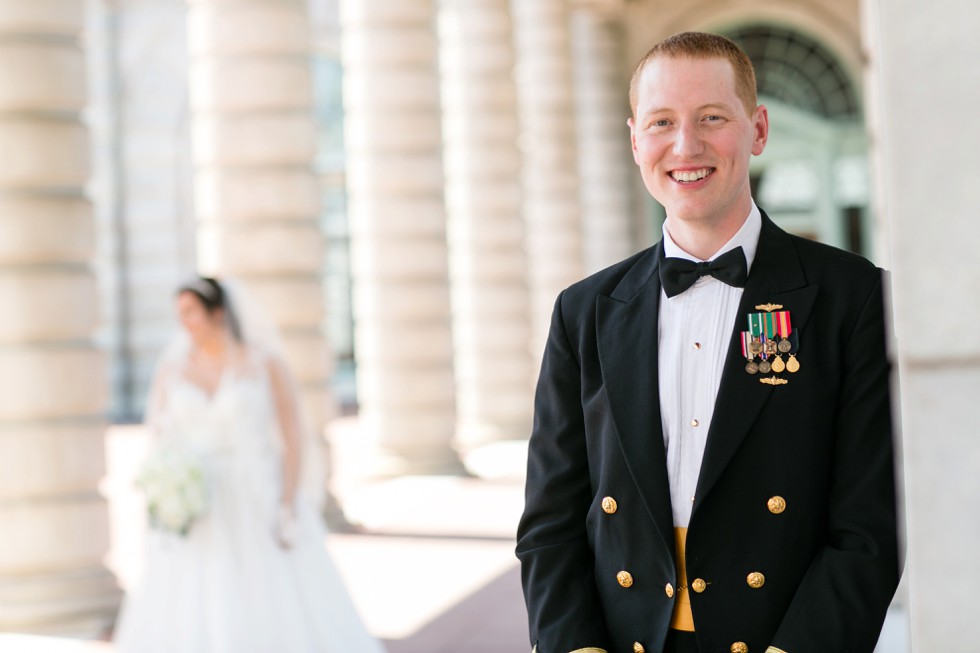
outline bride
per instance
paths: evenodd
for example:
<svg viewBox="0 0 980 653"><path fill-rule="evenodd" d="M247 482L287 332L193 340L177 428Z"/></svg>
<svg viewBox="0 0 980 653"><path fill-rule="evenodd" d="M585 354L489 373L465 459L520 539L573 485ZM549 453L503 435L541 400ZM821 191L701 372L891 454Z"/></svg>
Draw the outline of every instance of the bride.
<svg viewBox="0 0 980 653"><path fill-rule="evenodd" d="M230 285L202 277L178 289L177 309L183 333L160 361L146 416L158 447L184 452L200 462L206 507L184 529L164 528L167 519L151 520L159 527L148 530L144 571L140 584L124 601L114 635L118 653L382 653L383 647L367 633L324 546L325 532L317 512L318 479L312 455L302 455L313 440L303 422L298 393L281 359L271 328L262 336L259 316L242 316L241 301Z"/></svg>

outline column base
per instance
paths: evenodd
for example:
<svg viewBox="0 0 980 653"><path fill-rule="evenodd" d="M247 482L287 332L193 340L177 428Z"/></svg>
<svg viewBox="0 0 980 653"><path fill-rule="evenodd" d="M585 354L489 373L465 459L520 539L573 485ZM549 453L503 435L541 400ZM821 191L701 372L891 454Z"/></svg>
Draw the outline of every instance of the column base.
<svg viewBox="0 0 980 653"><path fill-rule="evenodd" d="M347 417L334 420L328 427L328 437L333 458L331 486L335 488L344 488L364 480L392 478L405 475L460 476L470 476L458 451L449 443L414 442L408 437L406 442L395 445L384 441L367 425L370 421L360 417Z"/></svg>
<svg viewBox="0 0 980 653"><path fill-rule="evenodd" d="M461 421L457 424L456 437L457 446L463 453L464 458L473 450L497 443L502 443L526 441L530 438L532 427L531 423L514 425L510 425L475 420L471 421Z"/></svg>
<svg viewBox="0 0 980 653"><path fill-rule="evenodd" d="M427 447L423 445L408 447L394 447L382 445L376 445L368 449L369 457L363 461L369 476L375 478L391 478L410 475L419 476L472 476L463 463L457 450L441 446Z"/></svg>
<svg viewBox="0 0 980 653"><path fill-rule="evenodd" d="M68 571L0 574L0 631L91 639L105 636L111 629L115 621L122 595L115 578L104 566Z"/></svg>

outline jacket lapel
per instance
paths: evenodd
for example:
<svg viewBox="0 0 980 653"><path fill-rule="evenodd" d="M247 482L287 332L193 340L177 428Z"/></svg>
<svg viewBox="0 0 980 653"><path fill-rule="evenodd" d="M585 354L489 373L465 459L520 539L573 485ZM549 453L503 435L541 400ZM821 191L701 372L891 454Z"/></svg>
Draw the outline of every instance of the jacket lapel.
<svg viewBox="0 0 980 653"><path fill-rule="evenodd" d="M745 360L741 354L740 333L747 329L746 316L752 312L759 312L756 306L769 303L780 304L790 311L794 330L802 334L818 291L815 285L808 286L790 236L780 229L763 212L763 224L756 256L742 296L729 344L729 349L716 401L701 467L693 510L697 513L698 508L719 478L748 433L767 400L777 388L759 382L760 375L749 375L744 371Z"/></svg>
<svg viewBox="0 0 980 653"><path fill-rule="evenodd" d="M658 272L662 244L649 249L647 256L640 258L609 296L598 296L596 304L598 349L602 376L613 419L627 466L668 549L673 551L673 525L659 402L658 375L658 320L661 289Z"/></svg>

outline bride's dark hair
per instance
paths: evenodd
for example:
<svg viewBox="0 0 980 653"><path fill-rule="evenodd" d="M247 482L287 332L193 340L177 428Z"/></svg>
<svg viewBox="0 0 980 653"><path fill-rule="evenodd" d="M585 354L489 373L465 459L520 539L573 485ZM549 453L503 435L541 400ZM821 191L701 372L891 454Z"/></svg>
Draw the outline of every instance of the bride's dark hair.
<svg viewBox="0 0 980 653"><path fill-rule="evenodd" d="M242 342L241 326L233 307L224 288L217 279L209 277L198 277L178 287L177 294L190 293L199 299L208 314L212 314L218 310L223 310L228 329L236 341Z"/></svg>

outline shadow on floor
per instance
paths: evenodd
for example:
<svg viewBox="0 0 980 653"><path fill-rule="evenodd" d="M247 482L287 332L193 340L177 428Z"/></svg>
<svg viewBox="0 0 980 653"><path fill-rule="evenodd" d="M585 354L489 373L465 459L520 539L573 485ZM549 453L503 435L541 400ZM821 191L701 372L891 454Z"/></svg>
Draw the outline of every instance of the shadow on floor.
<svg viewBox="0 0 980 653"><path fill-rule="evenodd" d="M385 644L389 653L482 653L519 652L529 650L526 612L521 588L519 566L516 565L407 638L399 640L387 640Z"/></svg>

